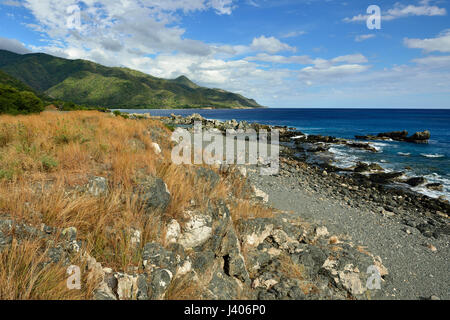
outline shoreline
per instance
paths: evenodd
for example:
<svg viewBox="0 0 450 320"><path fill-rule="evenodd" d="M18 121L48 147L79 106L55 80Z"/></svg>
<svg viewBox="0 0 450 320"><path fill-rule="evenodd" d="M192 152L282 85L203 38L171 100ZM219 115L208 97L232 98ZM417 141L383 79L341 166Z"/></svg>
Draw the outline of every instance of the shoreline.
<svg viewBox="0 0 450 320"><path fill-rule="evenodd" d="M259 176L258 171L259 165L238 166L251 183L260 190L267 203L276 209L293 213L307 223L324 226L339 238L346 238L377 256L381 257L390 274L387 287L383 289L383 299L420 299L434 295L444 299L449 299L448 266L450 226L449 221L450 204L447 200L431 198L408 189L394 188L390 185L362 178L360 174L342 175L319 166L310 164L295 156L296 150L288 146L280 144L280 173L270 176ZM224 122L209 121L196 116L186 118L176 117L175 122L189 122L195 118L222 130ZM290 140L295 133L285 128L280 140ZM171 117L161 118L164 123L171 123ZM268 127L258 124L252 126ZM430 281L430 275L435 277ZM412 283L413 277L417 283Z"/></svg>

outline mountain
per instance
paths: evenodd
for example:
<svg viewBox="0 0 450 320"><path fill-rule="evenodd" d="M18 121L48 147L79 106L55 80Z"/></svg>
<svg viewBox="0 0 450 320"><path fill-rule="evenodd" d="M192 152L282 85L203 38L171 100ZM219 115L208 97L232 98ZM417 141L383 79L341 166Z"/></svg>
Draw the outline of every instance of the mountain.
<svg viewBox="0 0 450 320"><path fill-rule="evenodd" d="M126 68L108 67L86 60L69 60L41 53L37 53L21 55L0 49L0 69L18 79L38 92L54 99L69 101L80 104L113 108L196 108L208 107L217 108L257 108L262 107L255 100L246 98L241 95L218 89L212 89L199 86L184 76L170 80L159 78L137 71Z"/></svg>

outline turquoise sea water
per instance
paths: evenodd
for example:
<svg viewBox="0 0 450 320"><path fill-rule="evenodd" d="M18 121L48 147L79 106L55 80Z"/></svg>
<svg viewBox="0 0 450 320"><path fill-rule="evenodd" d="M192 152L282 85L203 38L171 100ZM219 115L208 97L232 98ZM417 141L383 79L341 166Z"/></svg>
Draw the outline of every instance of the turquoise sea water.
<svg viewBox="0 0 450 320"><path fill-rule="evenodd" d="M329 135L342 138L352 138L356 135L374 134L391 131L406 130L411 134L418 131L429 130L431 134L431 138L428 144L418 144L390 141L370 142L379 149L378 154L339 146L329 149L334 153L338 164L342 166L350 166L357 161L377 162L388 170L403 170L410 167L405 173L409 176L425 176L429 182L438 182L444 184L444 192L429 191L423 187L414 188L415 190L434 197L444 195L450 199L450 110L422 109L291 109L274 109L225 110L121 110L126 112L141 113L148 112L156 116L166 116L172 113L185 116L194 113L198 113L209 119L227 120L232 119L275 125L294 127L306 134L312 134Z"/></svg>

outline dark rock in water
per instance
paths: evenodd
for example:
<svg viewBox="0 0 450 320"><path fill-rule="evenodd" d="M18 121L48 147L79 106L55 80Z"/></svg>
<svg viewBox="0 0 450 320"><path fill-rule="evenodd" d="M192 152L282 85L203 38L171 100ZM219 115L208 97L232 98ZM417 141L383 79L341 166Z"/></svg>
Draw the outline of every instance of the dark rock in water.
<svg viewBox="0 0 450 320"><path fill-rule="evenodd" d="M298 131L280 131L280 133L279 138L281 142L290 142L293 137L301 136L305 136L304 135L302 132Z"/></svg>
<svg viewBox="0 0 450 320"><path fill-rule="evenodd" d="M310 135L306 136L306 135L301 136L300 134L301 138L300 136L297 140L296 138L296 143L302 143L306 142L311 143L316 143L320 142L327 143L337 143L342 139L338 139L335 137L330 136L314 135Z"/></svg>
<svg viewBox="0 0 450 320"><path fill-rule="evenodd" d="M142 204L146 210L152 210L159 209L165 211L170 203L171 197L166 185L162 179L153 177L148 177L147 179L141 182L139 186L134 189L135 193L138 193L138 199Z"/></svg>
<svg viewBox="0 0 450 320"><path fill-rule="evenodd" d="M394 140L404 140L408 135L408 131L404 130L402 131L396 131L381 133L378 134L377 137L385 137L390 138Z"/></svg>
<svg viewBox="0 0 450 320"><path fill-rule="evenodd" d="M308 152L317 153L321 152L325 152L329 150L329 146L323 144L319 144L319 145L311 147L312 148L307 149Z"/></svg>
<svg viewBox="0 0 450 320"><path fill-rule="evenodd" d="M391 139L396 141L400 141L416 143L427 143L431 136L431 133L427 130L420 132L415 132L412 136L408 137L408 132L405 130L401 131L394 131L390 132L380 133L376 136L371 135L355 136L356 139L371 140L386 140Z"/></svg>
<svg viewBox="0 0 450 320"><path fill-rule="evenodd" d="M391 172L387 173L374 173L369 176L369 179L373 182L382 184L391 182L396 179L404 175L404 172Z"/></svg>
<svg viewBox="0 0 450 320"><path fill-rule="evenodd" d="M429 183L431 184L427 184L426 187L427 188L431 190L438 191L443 191L443 185L439 183Z"/></svg>
<svg viewBox="0 0 450 320"><path fill-rule="evenodd" d="M368 143L352 142L347 142L346 144L347 146L352 148L361 149L373 152L378 152L378 150L374 147Z"/></svg>
<svg viewBox="0 0 450 320"><path fill-rule="evenodd" d="M369 164L361 162L358 162L356 167L354 168L354 172L360 172L379 171L383 171L384 169L379 165L375 163L371 163Z"/></svg>
<svg viewBox="0 0 450 320"><path fill-rule="evenodd" d="M407 184L414 187L421 185L426 183L426 179L423 177L414 177L407 180L406 181Z"/></svg>
<svg viewBox="0 0 450 320"><path fill-rule="evenodd" d="M416 143L427 143L431 136L431 133L427 130L426 130L422 132L417 132L412 135L412 136L407 138L407 142L408 141Z"/></svg>

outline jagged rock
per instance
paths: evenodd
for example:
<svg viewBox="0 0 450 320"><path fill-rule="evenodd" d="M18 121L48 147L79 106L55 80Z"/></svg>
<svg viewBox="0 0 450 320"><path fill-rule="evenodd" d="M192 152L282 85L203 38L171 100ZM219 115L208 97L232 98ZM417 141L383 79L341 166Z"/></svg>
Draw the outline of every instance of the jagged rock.
<svg viewBox="0 0 450 320"><path fill-rule="evenodd" d="M120 273L116 273L115 276L117 280L117 295L120 300L135 300L137 299L138 287L137 282L138 278L137 276Z"/></svg>
<svg viewBox="0 0 450 320"><path fill-rule="evenodd" d="M162 179L153 177L147 177L145 180L140 182L138 187L135 187L135 194L137 192L138 200L149 213L155 210L160 210L165 211L170 203L171 197L170 193L166 185Z"/></svg>
<svg viewBox="0 0 450 320"><path fill-rule="evenodd" d="M173 274L170 270L158 268L152 272L151 280L149 286L149 295L150 299L154 300L158 300L162 299L173 278Z"/></svg>
<svg viewBox="0 0 450 320"><path fill-rule="evenodd" d="M377 137L383 137L390 138L394 140L402 140L406 139L408 135L408 131L404 130L402 131L396 131L381 133L378 134Z"/></svg>
<svg viewBox="0 0 450 320"><path fill-rule="evenodd" d="M412 136L407 138L408 141L416 143L427 143L431 136L431 133L427 130L426 130L422 132L417 132L412 135Z"/></svg>
<svg viewBox="0 0 450 320"><path fill-rule="evenodd" d="M308 245L299 253L291 256L293 262L298 265L305 269L305 273L306 272L310 278L314 278L316 276L326 260L328 256L326 252L316 246Z"/></svg>
<svg viewBox="0 0 450 320"><path fill-rule="evenodd" d="M443 191L443 185L439 183L429 183L431 184L427 184L426 187L427 188L431 190L439 191Z"/></svg>
<svg viewBox="0 0 450 320"><path fill-rule="evenodd" d="M169 270L172 274L175 274L179 265L184 257L180 256L175 253L164 248L161 244L152 242L145 244L142 255L142 262L145 270L151 272L158 268L165 269Z"/></svg>
<svg viewBox="0 0 450 320"><path fill-rule="evenodd" d="M380 286L386 284L384 278L387 274L387 269L382 265L380 257L375 257L369 254L365 254L347 244L342 246L339 255L329 253L329 257L324 262L319 272L323 275L327 276L336 288L341 288L345 290L355 298L362 299L372 298L382 294L382 290L376 288L378 278ZM376 272L378 276L374 273Z"/></svg>
<svg viewBox="0 0 450 320"><path fill-rule="evenodd" d="M376 173L370 174L369 179L373 182L383 184L391 182L396 179L402 177L404 174L404 172L389 172L387 173Z"/></svg>
<svg viewBox="0 0 450 320"><path fill-rule="evenodd" d="M108 190L108 183L106 178L102 177L93 177L91 178L90 178L88 183L86 187L88 192L92 195L95 196L103 196L107 194Z"/></svg>
<svg viewBox="0 0 450 320"><path fill-rule="evenodd" d="M177 242L187 249L196 247L201 245L207 241L210 237L212 233L212 221L211 216L198 212L188 211L184 213L190 218L184 225L182 229L182 233Z"/></svg>
<svg viewBox="0 0 450 320"><path fill-rule="evenodd" d="M347 146L352 148L361 149L373 152L378 152L378 150L370 144L369 143L351 142L347 142L346 144Z"/></svg>
<svg viewBox="0 0 450 320"><path fill-rule="evenodd" d="M166 243L176 243L181 233L181 228L177 220L173 219L172 219L167 226L166 236L165 237Z"/></svg>
<svg viewBox="0 0 450 320"><path fill-rule="evenodd" d="M375 163L370 163L370 164L362 162L358 162L355 168L354 167L354 172L362 172L379 171L383 171L384 169L379 165Z"/></svg>
<svg viewBox="0 0 450 320"><path fill-rule="evenodd" d="M420 132L415 132L412 136L408 137L408 132L405 130L401 131L394 131L390 132L380 133L376 136L370 135L359 136L355 136L356 139L371 140L391 140L408 142L417 143L427 143L431 136L431 133L427 130Z"/></svg>
<svg viewBox="0 0 450 320"><path fill-rule="evenodd" d="M426 183L428 181L423 177L413 177L405 181L405 183L411 186L415 187Z"/></svg>

